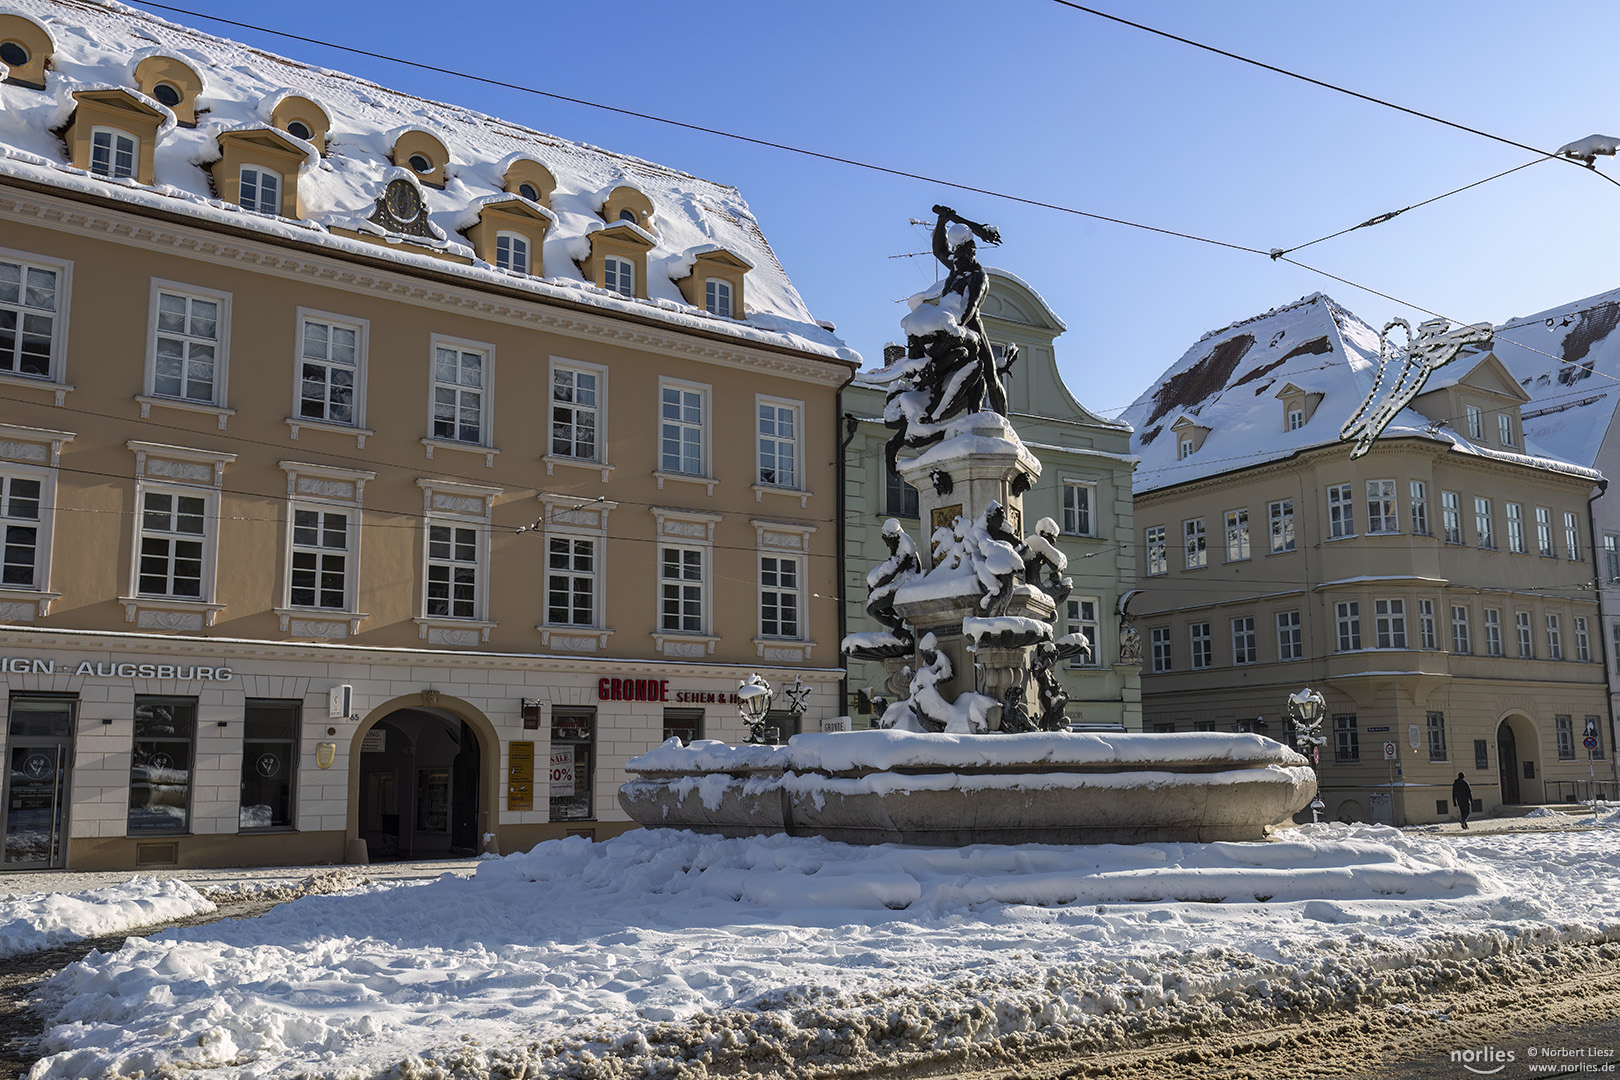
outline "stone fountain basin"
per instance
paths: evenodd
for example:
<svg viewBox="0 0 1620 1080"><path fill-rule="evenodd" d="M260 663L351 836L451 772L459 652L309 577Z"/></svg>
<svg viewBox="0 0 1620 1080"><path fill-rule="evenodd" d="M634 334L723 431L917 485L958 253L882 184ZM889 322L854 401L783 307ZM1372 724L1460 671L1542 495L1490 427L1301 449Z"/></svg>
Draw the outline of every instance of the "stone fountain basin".
<svg viewBox="0 0 1620 1080"><path fill-rule="evenodd" d="M1278 742L1253 734L1189 733L1148 734L1046 733L959 735L873 730L794 736L786 746L732 746L718 741L670 742L626 763L634 777L619 789L619 803L641 825L731 836L786 833L854 843L956 846L978 843L1115 843L1259 840L1311 803L1317 782L1307 760Z"/></svg>

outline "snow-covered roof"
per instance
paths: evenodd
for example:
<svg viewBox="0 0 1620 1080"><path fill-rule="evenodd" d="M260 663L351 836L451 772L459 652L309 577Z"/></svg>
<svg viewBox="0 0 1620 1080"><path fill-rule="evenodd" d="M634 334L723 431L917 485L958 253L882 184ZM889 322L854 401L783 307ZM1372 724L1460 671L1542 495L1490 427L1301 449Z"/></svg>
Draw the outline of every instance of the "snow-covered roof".
<svg viewBox="0 0 1620 1080"><path fill-rule="evenodd" d="M1620 332L1620 290L1614 290L1525 317L1514 318L1496 329L1495 352L1532 400L1521 408L1525 436L1546 452L1584 466L1594 465L1620 400Z"/></svg>
<svg viewBox="0 0 1620 1080"><path fill-rule="evenodd" d="M812 316L767 242L747 204L736 189L633 157L551 136L515 123L402 93L357 78L290 60L166 21L109 0L7 0L5 10L36 21L56 43L43 91L16 84L0 85L0 176L28 180L339 250L393 258L406 265L533 292L537 298L581 303L857 363L861 358ZM449 240L442 250L473 259L472 247L458 231L481 200L505 193L505 169L516 158L533 158L558 181L549 201L556 220L546 233L543 278L516 277L479 262L463 267L399 245L372 244L328 232L328 226L349 227L370 214L387 178L405 173L389 161L395 139L405 130L427 131L449 150L443 189L421 188L431 221ZM114 86L139 94L132 75L136 62L156 54L184 61L204 79L195 127L166 129L156 145L154 186L93 177L68 163L59 134L75 107L74 92ZM270 123L273 105L290 95L306 96L331 117L325 156L303 170L299 190L307 220L298 222L243 210L218 198L205 165L218 159L219 133ZM589 231L603 224L597 212L603 192L627 184L645 195L654 207L654 249L647 255L647 301L621 298L588 282L576 265ZM745 318L721 320L688 303L663 267L689 263L691 251L724 248L748 263Z"/></svg>
<svg viewBox="0 0 1620 1080"><path fill-rule="evenodd" d="M1379 332L1326 295L1317 293L1206 335L1157 379L1121 416L1133 426L1132 449L1140 458L1133 487L1138 494L1284 459L1302 451L1340 443L1340 429L1372 391L1379 364ZM1449 444L1453 451L1596 479L1588 458L1571 464L1550 448L1527 439L1524 454L1511 454L1474 444L1450 425L1436 425L1411 407L1398 412L1382 437L1421 437ZM1289 431L1277 394L1288 383L1322 398L1303 426ZM1179 441L1168 429L1184 416L1208 432L1200 446L1186 459L1179 459ZM1447 382L1460 378L1490 354L1477 352L1441 369ZM1438 375L1425 386L1426 393L1443 384Z"/></svg>

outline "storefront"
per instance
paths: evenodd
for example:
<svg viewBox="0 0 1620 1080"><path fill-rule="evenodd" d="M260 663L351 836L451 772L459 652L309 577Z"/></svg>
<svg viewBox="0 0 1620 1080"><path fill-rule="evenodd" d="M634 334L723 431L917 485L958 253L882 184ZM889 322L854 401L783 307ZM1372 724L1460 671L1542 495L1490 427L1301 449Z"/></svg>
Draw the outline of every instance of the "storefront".
<svg viewBox="0 0 1620 1080"><path fill-rule="evenodd" d="M531 655L272 644L224 639L38 630L0 654L0 677L7 691L5 788L0 806L0 870L226 865L298 865L346 862L363 842L370 859L454 857L525 849L542 840L575 833L603 839L633 826L616 804L626 760L672 738L744 739L733 691L752 668L650 661L590 661ZM837 668L760 671L778 685L799 676L810 690L801 722L810 726L837 712ZM801 718L784 712L777 721L785 736Z"/></svg>

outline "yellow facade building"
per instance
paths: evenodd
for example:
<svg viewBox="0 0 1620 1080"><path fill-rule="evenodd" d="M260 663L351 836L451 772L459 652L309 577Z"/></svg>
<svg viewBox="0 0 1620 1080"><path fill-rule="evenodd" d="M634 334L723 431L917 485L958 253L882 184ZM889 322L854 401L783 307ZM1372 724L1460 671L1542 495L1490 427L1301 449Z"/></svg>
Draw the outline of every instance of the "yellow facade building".
<svg viewBox="0 0 1620 1080"><path fill-rule="evenodd" d="M374 858L517 850L565 833L605 837L630 826L614 798L627 759L672 737L741 739L745 730L729 697L751 671L809 690L782 728L838 713L836 399L859 360L809 314L735 189L255 51L126 10L27 0L0 16L0 295L0 677L7 695L3 868L325 863L367 852Z"/></svg>

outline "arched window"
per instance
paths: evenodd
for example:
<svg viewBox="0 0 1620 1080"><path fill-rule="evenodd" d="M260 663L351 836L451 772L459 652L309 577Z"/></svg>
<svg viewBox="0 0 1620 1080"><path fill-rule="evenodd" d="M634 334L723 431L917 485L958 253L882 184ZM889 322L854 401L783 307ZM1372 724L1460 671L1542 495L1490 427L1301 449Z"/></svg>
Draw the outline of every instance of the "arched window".
<svg viewBox="0 0 1620 1080"><path fill-rule="evenodd" d="M152 96L163 105L172 109L184 99L179 89L167 82L157 84L154 88Z"/></svg>
<svg viewBox="0 0 1620 1080"><path fill-rule="evenodd" d="M110 178L126 178L134 176L139 145L139 140L127 133L116 129L104 128L94 128L92 134L92 144L90 170L95 175Z"/></svg>
<svg viewBox="0 0 1620 1080"><path fill-rule="evenodd" d="M619 211L618 220L634 223L639 223L639 218L633 209L625 208Z"/></svg>
<svg viewBox="0 0 1620 1080"><path fill-rule="evenodd" d="M312 139L313 133L309 127L301 121L293 120L286 125L286 130L289 135L307 141Z"/></svg>
<svg viewBox="0 0 1620 1080"><path fill-rule="evenodd" d="M497 267L525 275L530 272L529 241L524 237L516 233L503 231L496 234L495 263Z"/></svg>
<svg viewBox="0 0 1620 1080"><path fill-rule="evenodd" d="M705 284L705 308L709 313L723 317L733 317L732 291L731 284L723 279L708 278Z"/></svg>
<svg viewBox="0 0 1620 1080"><path fill-rule="evenodd" d="M533 184L525 182L519 185L518 194L524 198L537 203L541 201L541 196L539 191Z"/></svg>
<svg viewBox="0 0 1620 1080"><path fill-rule="evenodd" d="M604 261L604 285L609 291L633 298L635 294L635 265L627 259L609 256Z"/></svg>
<svg viewBox="0 0 1620 1080"><path fill-rule="evenodd" d="M257 166L245 165L240 172L239 204L245 209L267 214L279 214L281 206L280 195L281 178L279 174Z"/></svg>
<svg viewBox="0 0 1620 1080"><path fill-rule="evenodd" d="M434 164L426 155L419 153L409 155L408 162L411 168L420 174L428 174L434 171Z"/></svg>

